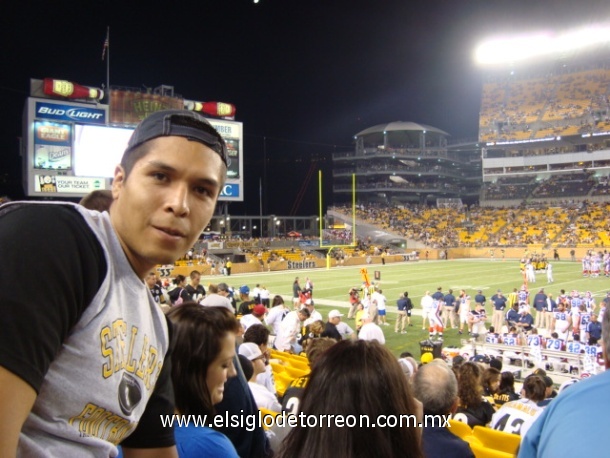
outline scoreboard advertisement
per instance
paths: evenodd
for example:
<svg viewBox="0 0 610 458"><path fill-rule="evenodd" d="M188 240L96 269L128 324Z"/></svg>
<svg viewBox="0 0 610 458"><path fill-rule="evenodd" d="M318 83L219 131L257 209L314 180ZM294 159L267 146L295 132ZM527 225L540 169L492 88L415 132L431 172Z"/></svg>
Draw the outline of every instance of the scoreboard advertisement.
<svg viewBox="0 0 610 458"><path fill-rule="evenodd" d="M109 120L109 106L97 103L76 102L34 97L29 97L26 102L24 113L23 158L23 177L25 194L30 197L80 198L95 190L111 189L115 167L119 163L135 125L110 125ZM220 201L243 201L243 123L231 120L207 118L226 141L230 161L227 181L221 193Z"/></svg>

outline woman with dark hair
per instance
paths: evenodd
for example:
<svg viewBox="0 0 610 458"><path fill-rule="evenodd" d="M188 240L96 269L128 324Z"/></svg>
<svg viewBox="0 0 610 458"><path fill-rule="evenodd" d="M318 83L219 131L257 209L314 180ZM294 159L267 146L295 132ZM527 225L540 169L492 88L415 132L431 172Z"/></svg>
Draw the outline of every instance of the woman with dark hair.
<svg viewBox="0 0 610 458"><path fill-rule="evenodd" d="M169 293L170 301L171 299L172 306L180 305L185 302L192 300L191 296L188 292L186 288L186 277L182 275L178 275L174 278L173 282L175 286Z"/></svg>
<svg viewBox="0 0 610 458"><path fill-rule="evenodd" d="M491 367L484 370L482 376L483 396L495 407L494 394L496 394L499 388L500 380L501 376L501 372L497 369Z"/></svg>
<svg viewBox="0 0 610 458"><path fill-rule="evenodd" d="M494 401L496 406L500 406L506 403L512 401L517 400L521 397L515 391L514 382L515 384L514 375L510 372L506 371L501 373L500 383L498 391L494 395Z"/></svg>
<svg viewBox="0 0 610 458"><path fill-rule="evenodd" d="M462 421L473 427L478 425L483 426L487 425L490 421L495 411L494 407L483 397L482 374L483 371L477 363L471 362L467 362L462 364L459 370L458 385L458 392L459 402L457 410L453 417L457 420Z"/></svg>
<svg viewBox="0 0 610 458"><path fill-rule="evenodd" d="M214 405L222 401L225 383L228 378L236 375L233 359L235 355L235 337L240 327L234 316L228 309L221 307L203 307L193 301L170 310L167 315L172 324L174 346L171 357L172 371L172 380L174 388L176 413L183 416L194 415L207 415L209 419L215 414ZM195 425L181 426L174 423L177 450L181 458L207 456L238 457L237 453L233 445L226 436L206 426Z"/></svg>
<svg viewBox="0 0 610 458"><path fill-rule="evenodd" d="M344 458L358 456L391 458L396 457L423 457L420 440L421 431L413 424L421 421L422 411L421 403L416 401L397 361L390 351L377 342L343 340L322 353L313 368L300 405L301 412L310 418L343 418L345 423L340 426L331 420L315 427L296 427L291 430L282 445L279 456L294 458L327 457ZM372 426L381 418L399 418L403 418L393 427ZM367 427L366 417L370 423Z"/></svg>
<svg viewBox="0 0 610 458"><path fill-rule="evenodd" d="M523 436L527 433L527 431L545 408L538 406L538 402L542 401L545 397L546 386L544 380L540 377L536 375L530 375L524 380L521 399L505 403L493 416L490 426L494 429Z"/></svg>

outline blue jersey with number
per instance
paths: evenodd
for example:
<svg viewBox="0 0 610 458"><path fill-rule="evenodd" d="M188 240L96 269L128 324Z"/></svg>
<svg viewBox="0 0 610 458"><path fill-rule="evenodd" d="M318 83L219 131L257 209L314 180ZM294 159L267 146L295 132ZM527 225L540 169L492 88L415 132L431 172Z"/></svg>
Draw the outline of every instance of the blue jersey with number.
<svg viewBox="0 0 610 458"><path fill-rule="evenodd" d="M542 345L542 337L539 335L529 335L527 339L528 346L533 347L541 347Z"/></svg>
<svg viewBox="0 0 610 458"><path fill-rule="evenodd" d="M503 339L503 342L505 345L516 346L518 345L518 336L508 334L510 335L505 335Z"/></svg>
<svg viewBox="0 0 610 458"><path fill-rule="evenodd" d="M499 343L499 338L498 334L496 334L488 333L485 339L486 343L495 344Z"/></svg>
<svg viewBox="0 0 610 458"><path fill-rule="evenodd" d="M568 317L568 314L565 312L560 312L558 311L554 313L554 316L555 320L560 321L567 321Z"/></svg>
<svg viewBox="0 0 610 458"><path fill-rule="evenodd" d="M596 357L598 352L598 347L595 345L586 345L584 348L584 353L592 357Z"/></svg>
<svg viewBox="0 0 610 458"><path fill-rule="evenodd" d="M555 350L558 351L563 350L564 346L564 340L562 339L558 339L550 338L546 340L546 348L551 350Z"/></svg>
<svg viewBox="0 0 610 458"><path fill-rule="evenodd" d="M588 312L581 312L580 315L580 327L582 328L586 328L586 326L590 321L591 314Z"/></svg>
<svg viewBox="0 0 610 458"><path fill-rule="evenodd" d="M579 354L583 348L583 346L581 342L575 341L571 341L573 342L568 342L566 347L567 351L571 353L575 353Z"/></svg>

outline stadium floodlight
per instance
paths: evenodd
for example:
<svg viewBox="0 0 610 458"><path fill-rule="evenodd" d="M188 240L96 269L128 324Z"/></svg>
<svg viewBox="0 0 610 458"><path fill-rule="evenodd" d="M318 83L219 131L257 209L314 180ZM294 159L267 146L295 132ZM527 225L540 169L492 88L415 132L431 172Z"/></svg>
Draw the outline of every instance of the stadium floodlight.
<svg viewBox="0 0 610 458"><path fill-rule="evenodd" d="M493 65L506 63L510 64L537 57L545 56L560 55L566 52L573 51L601 44L610 43L610 26L604 25L597 25L568 31L555 33L549 32L541 32L510 37L490 39L480 44L475 50L474 56L476 62L480 65Z"/></svg>

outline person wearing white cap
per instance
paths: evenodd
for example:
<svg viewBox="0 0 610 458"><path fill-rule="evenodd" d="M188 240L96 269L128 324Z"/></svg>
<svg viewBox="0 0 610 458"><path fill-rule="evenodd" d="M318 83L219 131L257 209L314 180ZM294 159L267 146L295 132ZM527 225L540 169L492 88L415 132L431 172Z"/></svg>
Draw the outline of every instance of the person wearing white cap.
<svg viewBox="0 0 610 458"><path fill-rule="evenodd" d="M377 340L380 344L385 344L385 337L381 328L377 324L373 323L371 317L366 311L363 315L362 320L363 324L359 332L358 337L359 340Z"/></svg>
<svg viewBox="0 0 610 458"><path fill-rule="evenodd" d="M274 394L269 391L265 386L256 382L257 376L265 372L264 356L259 347L259 346L252 342L248 342L240 345L238 352L239 354L244 356L252 363L253 371L248 381L249 386L256 403L258 407L268 409L277 412L281 412L281 406Z"/></svg>
<svg viewBox="0 0 610 458"><path fill-rule="evenodd" d="M342 341L342 337L336 326L341 320L341 316L345 316L336 309L330 311L328 315L328 320L325 325L325 329L321 335L323 337L327 337L335 339L338 341Z"/></svg>

